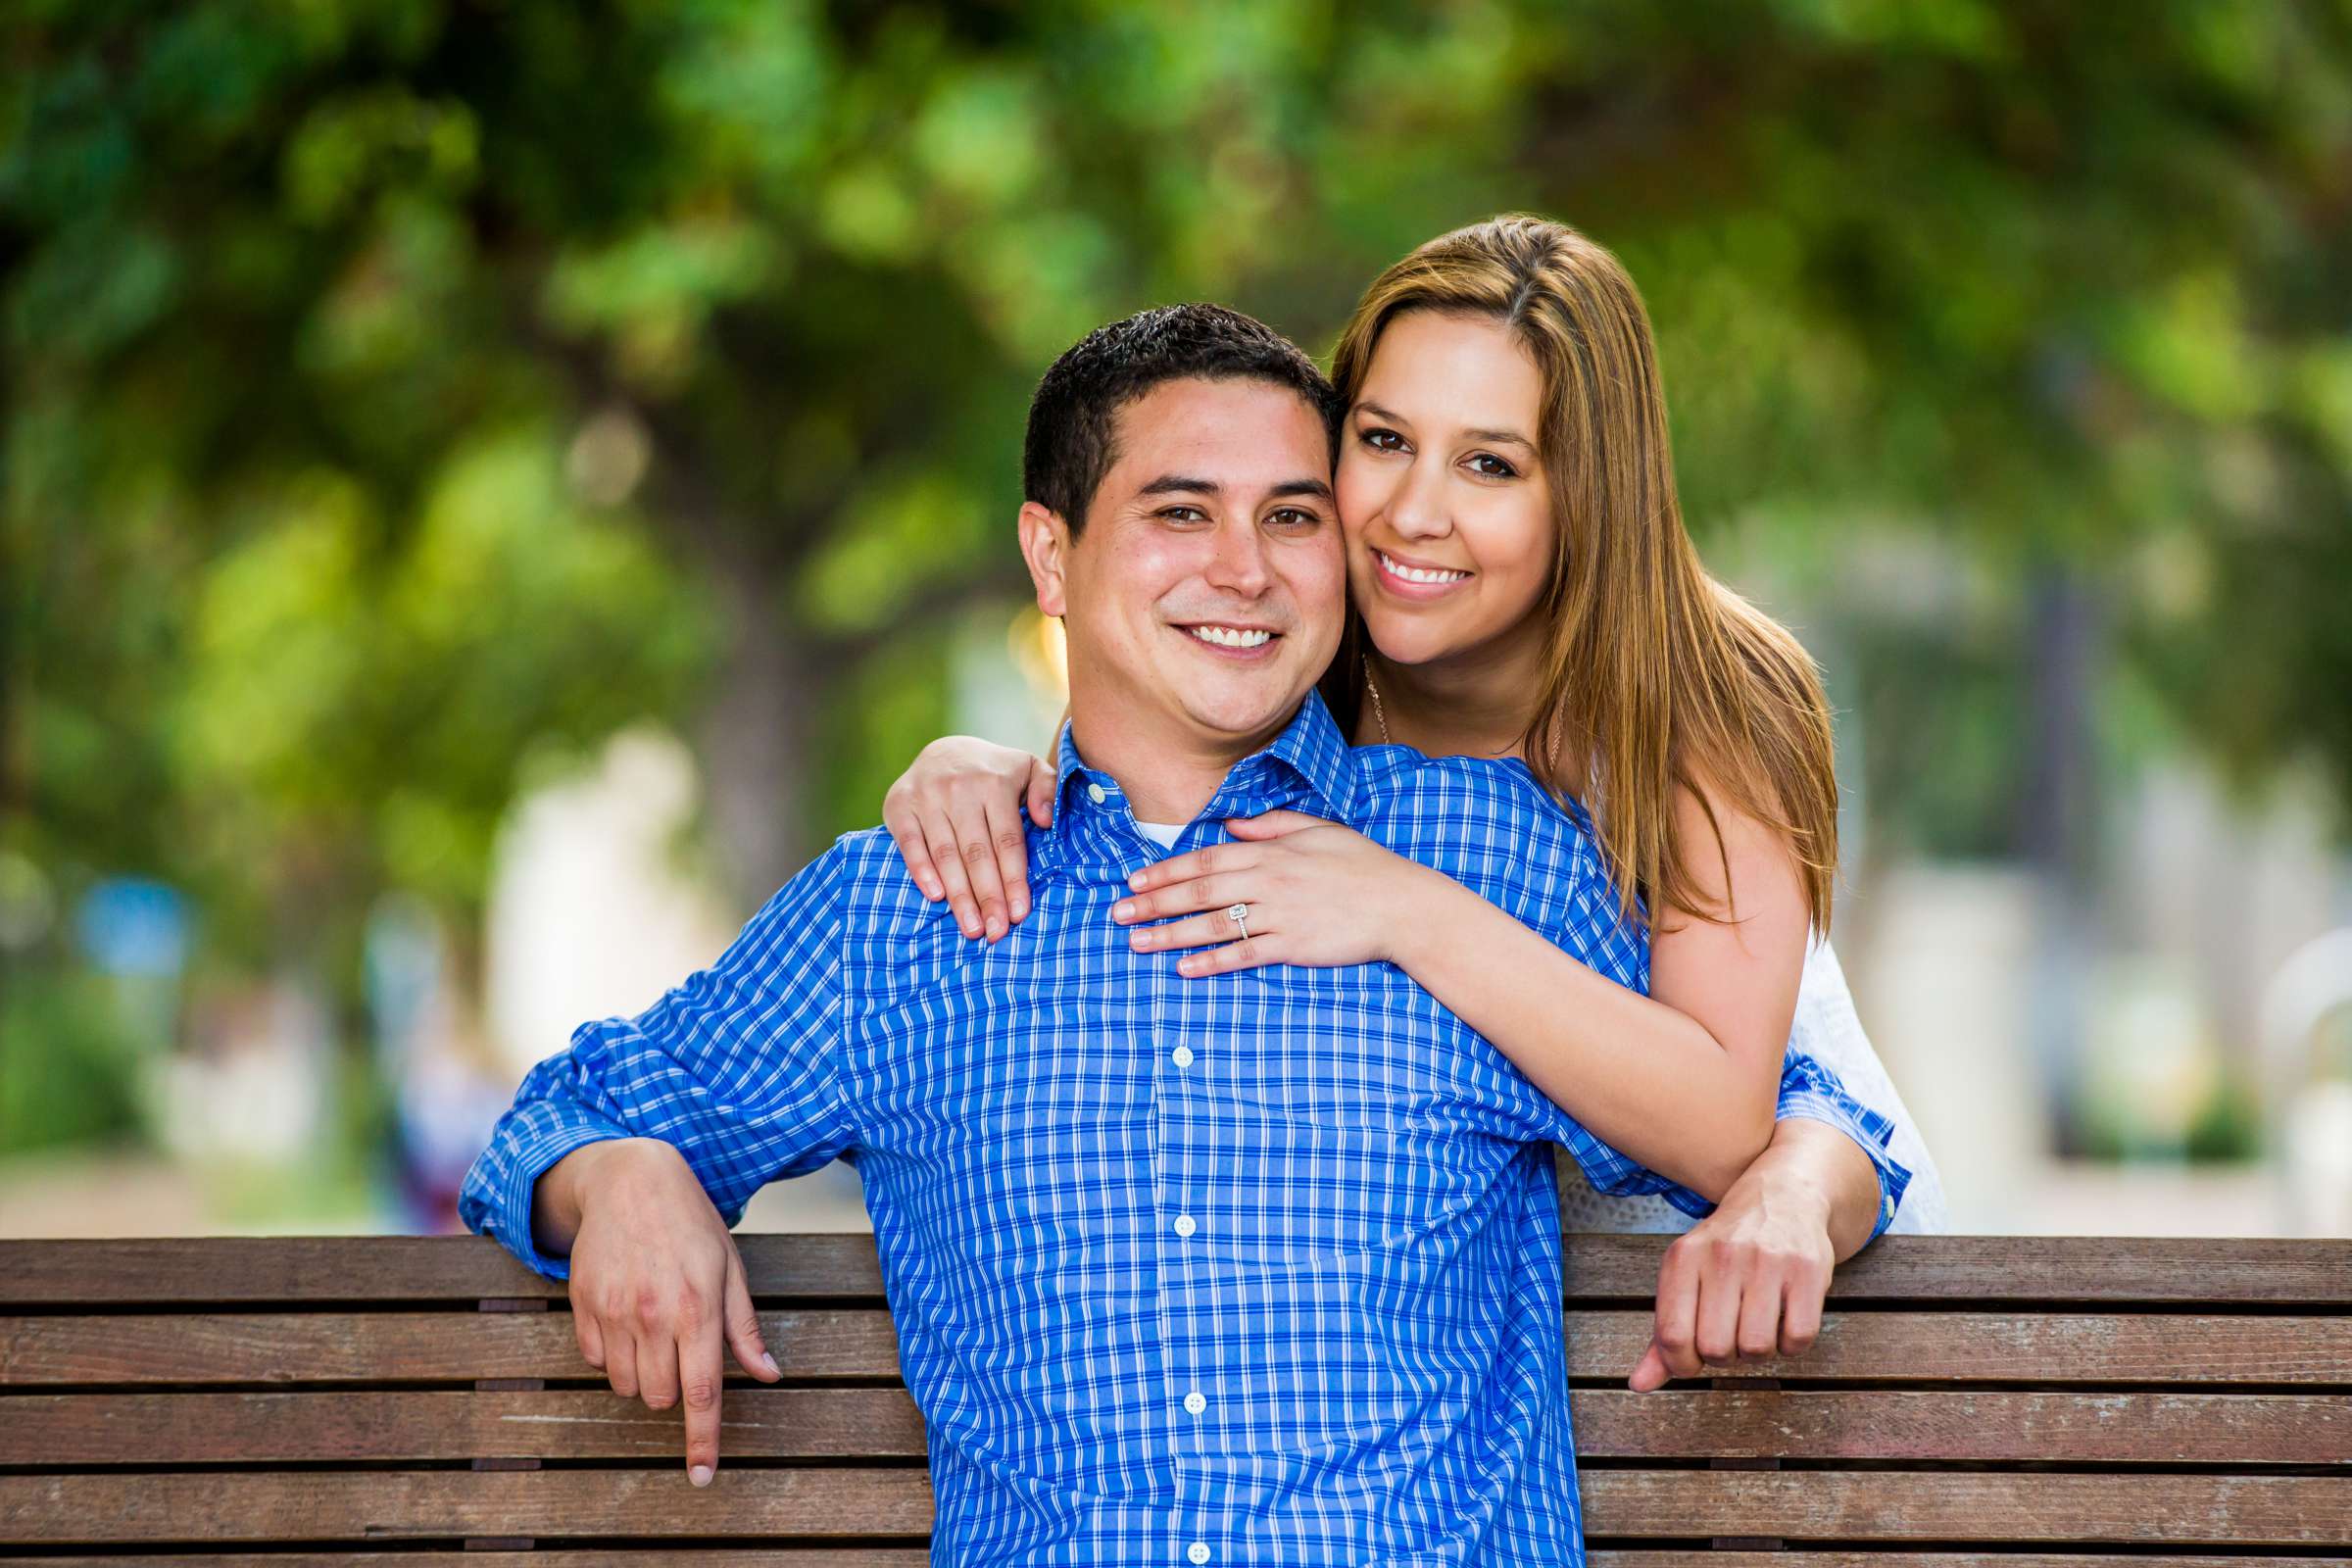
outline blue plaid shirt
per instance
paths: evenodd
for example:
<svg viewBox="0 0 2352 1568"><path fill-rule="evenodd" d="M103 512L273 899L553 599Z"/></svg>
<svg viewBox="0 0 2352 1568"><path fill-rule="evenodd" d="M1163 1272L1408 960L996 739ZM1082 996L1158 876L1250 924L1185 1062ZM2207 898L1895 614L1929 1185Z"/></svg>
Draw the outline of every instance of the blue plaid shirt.
<svg viewBox="0 0 2352 1568"><path fill-rule="evenodd" d="M1710 1205L1603 1145L1393 964L1265 968L1206 979L1180 977L1174 953L1136 955L1108 912L1132 871L1166 853L1140 832L1116 780L1083 764L1065 729L1054 826L1031 831L1033 912L994 947L964 939L948 908L924 901L881 830L847 834L764 905L726 953L634 1018L592 1022L529 1074L464 1186L462 1215L544 1275L566 1273L531 1244L533 1183L566 1152L602 1138L648 1135L678 1146L730 1227L759 1187L845 1158L861 1175L907 1386L926 1422L938 1564L1563 1564L1583 1561L1563 1345L1559 1218L1549 1142L1563 1143L1603 1192L1659 1192L1695 1214ZM1222 820L1284 807L1323 814L1458 879L1615 980L1646 985L1646 944L1625 927L1584 820L1551 801L1524 766L1348 745L1314 695L1274 744L1235 765L1174 853L1223 839ZM1856 1137L1883 1174L1882 1228L1908 1176L1886 1152L1890 1127L1802 1057L1790 1059L1781 1112L1831 1120Z"/></svg>

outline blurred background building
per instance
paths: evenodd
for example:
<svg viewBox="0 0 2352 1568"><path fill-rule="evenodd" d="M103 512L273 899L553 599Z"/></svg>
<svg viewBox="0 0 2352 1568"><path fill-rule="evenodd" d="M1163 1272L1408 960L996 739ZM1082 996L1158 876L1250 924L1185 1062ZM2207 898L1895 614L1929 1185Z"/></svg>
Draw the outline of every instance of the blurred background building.
<svg viewBox="0 0 2352 1568"><path fill-rule="evenodd" d="M1838 714L1846 855L1835 935L1870 1030L1939 1156L1962 1230L2352 1235L2352 13L2331 0L2056 8L1953 0L1461 3L1392 15L1297 1L1168 8L194 1L155 12L35 3L0 22L0 1235L447 1228L456 1182L522 1072L587 1017L635 1010L717 953L750 910L832 834L876 820L882 789L930 735L957 728L1042 749L1059 706L1053 628L1027 608L1012 536L1020 422L1035 376L1085 328L1157 301L1213 297L1261 315L1322 353L1365 281L1420 239L1503 209L1554 215L1615 248L1644 289L1661 345L1687 512L1710 564L1795 627L1823 662ZM842 1166L763 1193L751 1225L862 1227L855 1175Z"/></svg>

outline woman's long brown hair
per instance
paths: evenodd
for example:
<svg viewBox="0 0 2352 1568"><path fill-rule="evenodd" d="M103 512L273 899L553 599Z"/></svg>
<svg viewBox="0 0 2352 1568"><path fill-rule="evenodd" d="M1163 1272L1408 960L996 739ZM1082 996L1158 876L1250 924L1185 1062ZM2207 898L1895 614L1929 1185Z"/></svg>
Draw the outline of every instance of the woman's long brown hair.
<svg viewBox="0 0 2352 1568"><path fill-rule="evenodd" d="M1364 294L1336 347L1333 373L1346 407L1353 409L1383 330L1403 312L1426 310L1490 318L1505 324L1540 368L1544 394L1539 442L1555 509L1555 555L1550 580L1536 612L1546 619L1543 695L1523 741L1523 756L1551 788L1587 805L1630 918L1640 896L1653 916L1666 905L1713 921L1738 917L1700 895L1688 845L1676 828L1673 791L1687 788L1705 806L1708 791L1787 835L1800 867L1813 926L1828 931L1837 850L1837 794L1829 712L1814 661L1788 631L1704 570L1680 515L1662 387L1647 315L1633 281L1612 253L1565 224L1510 214L1432 239L1383 272ZM1349 728L1364 684L1362 623L1353 616L1326 688ZM1706 807L1725 888L1731 884L1719 824ZM1541 763L1557 742L1560 776Z"/></svg>

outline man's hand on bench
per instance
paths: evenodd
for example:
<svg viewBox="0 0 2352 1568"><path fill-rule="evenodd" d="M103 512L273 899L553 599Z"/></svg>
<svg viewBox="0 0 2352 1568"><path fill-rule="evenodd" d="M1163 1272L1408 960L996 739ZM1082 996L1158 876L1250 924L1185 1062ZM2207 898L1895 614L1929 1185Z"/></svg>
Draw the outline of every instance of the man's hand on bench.
<svg viewBox="0 0 2352 1568"><path fill-rule="evenodd" d="M697 1178L675 1149L655 1139L621 1139L595 1144L569 1153L540 1178L533 1214L544 1245L569 1243L569 1297L579 1349L590 1364L605 1372L614 1392L660 1411L683 1400L687 1469L696 1487L709 1485L718 1463L721 1393L726 1349L754 1378L774 1382L781 1373L764 1345L736 1244Z"/></svg>
<svg viewBox="0 0 2352 1568"><path fill-rule="evenodd" d="M1736 1183L1713 1212L1669 1247L1661 1266L1652 1340L1628 1382L1635 1392L1650 1393L1672 1378L1698 1378L1706 1365L1751 1364L1803 1354L1819 1337L1826 1295L1837 1263L1866 1246L1875 1224L1880 1189L1872 1163L1845 1135L1822 1123L1790 1118L1778 1124L1772 1144Z"/></svg>

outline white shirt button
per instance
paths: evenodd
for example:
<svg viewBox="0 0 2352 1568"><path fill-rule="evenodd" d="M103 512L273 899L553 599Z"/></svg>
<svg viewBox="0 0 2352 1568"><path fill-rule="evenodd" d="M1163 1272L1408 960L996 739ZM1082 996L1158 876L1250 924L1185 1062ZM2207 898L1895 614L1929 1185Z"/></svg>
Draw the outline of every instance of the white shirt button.
<svg viewBox="0 0 2352 1568"><path fill-rule="evenodd" d="M1195 1057L1190 1048L1180 1045L1171 1052L1171 1060L1180 1068L1189 1066Z"/></svg>
<svg viewBox="0 0 2352 1568"><path fill-rule="evenodd" d="M1089 784L1087 792L1090 800L1099 805L1103 803L1106 799L1106 793L1100 784Z"/></svg>
<svg viewBox="0 0 2352 1568"><path fill-rule="evenodd" d="M1174 1222L1174 1228L1178 1236L1188 1238L1195 1234L1197 1227L1194 1218L1189 1215L1180 1215Z"/></svg>
<svg viewBox="0 0 2352 1568"><path fill-rule="evenodd" d="M1896 1211L1896 1200L1890 1197L1886 1200L1884 1207L1886 1218L1891 1219Z"/></svg>
<svg viewBox="0 0 2352 1568"><path fill-rule="evenodd" d="M1197 1415L1204 1410L1206 1402L1205 1396L1196 1391L1187 1395L1183 1400L1184 1408L1190 1413Z"/></svg>
<svg viewBox="0 0 2352 1568"><path fill-rule="evenodd" d="M1190 1562L1197 1565L1208 1563L1210 1556L1210 1550L1204 1543L1196 1542L1190 1544L1187 1550L1187 1557Z"/></svg>

